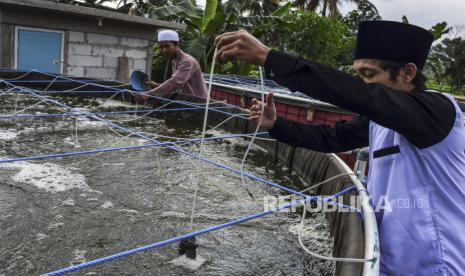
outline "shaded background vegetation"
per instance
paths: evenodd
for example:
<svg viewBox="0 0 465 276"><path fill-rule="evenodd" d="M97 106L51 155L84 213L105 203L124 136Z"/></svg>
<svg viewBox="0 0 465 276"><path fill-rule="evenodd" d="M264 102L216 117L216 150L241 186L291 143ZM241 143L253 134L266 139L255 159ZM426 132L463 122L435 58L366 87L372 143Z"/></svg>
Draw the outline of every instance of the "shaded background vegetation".
<svg viewBox="0 0 465 276"><path fill-rule="evenodd" d="M214 52L213 41L217 35L227 31L246 29L272 48L287 52L305 59L309 59L350 72L358 23L367 20L381 20L377 8L368 0L296 0L292 1L272 0L206 0L205 7L199 7L194 0L52 0L52 1L85 6L147 16L151 18L180 22L186 24L187 28L181 34L183 50L196 58L205 72L209 71ZM441 22L430 28L437 40L433 47L425 69L428 79L428 84L430 88L452 93L465 95L465 40L459 36L442 36L452 30L445 22ZM239 75L257 75L256 68L236 60L231 60L216 66L216 73ZM161 80L170 73L169 61L161 56L155 46L153 61L153 79ZM347 2L355 3L357 8L343 16L340 11L341 5ZM405 16L398 19L408 24L408 20ZM110 8L107 4L112 4L117 8Z"/></svg>

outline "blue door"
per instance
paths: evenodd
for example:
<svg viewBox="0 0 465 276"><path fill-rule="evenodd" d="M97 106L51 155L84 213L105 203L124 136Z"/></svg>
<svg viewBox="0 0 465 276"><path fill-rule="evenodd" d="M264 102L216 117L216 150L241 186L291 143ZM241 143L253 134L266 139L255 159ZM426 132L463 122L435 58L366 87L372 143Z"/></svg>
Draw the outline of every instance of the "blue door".
<svg viewBox="0 0 465 276"><path fill-rule="evenodd" d="M18 28L17 45L17 69L28 70L36 69L40 71L55 73L61 73L62 41L62 33L31 30Z"/></svg>

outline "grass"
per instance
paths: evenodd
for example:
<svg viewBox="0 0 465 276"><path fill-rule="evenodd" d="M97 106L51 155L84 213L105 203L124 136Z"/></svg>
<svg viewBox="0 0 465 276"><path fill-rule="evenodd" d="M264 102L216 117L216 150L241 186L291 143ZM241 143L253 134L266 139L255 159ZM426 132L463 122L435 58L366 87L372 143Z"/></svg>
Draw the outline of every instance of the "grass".
<svg viewBox="0 0 465 276"><path fill-rule="evenodd" d="M465 87L461 87L463 88L459 90L455 89L449 85L447 84L440 85L434 81L432 80L428 80L426 84L426 86L430 89L435 90L440 92L444 92L457 96L465 96Z"/></svg>

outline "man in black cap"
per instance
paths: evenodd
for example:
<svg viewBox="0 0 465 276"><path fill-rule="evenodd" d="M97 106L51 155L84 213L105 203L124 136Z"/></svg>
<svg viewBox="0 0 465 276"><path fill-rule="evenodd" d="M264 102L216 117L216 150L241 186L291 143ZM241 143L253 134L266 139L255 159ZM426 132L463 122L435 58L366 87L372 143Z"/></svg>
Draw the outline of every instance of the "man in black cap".
<svg viewBox="0 0 465 276"><path fill-rule="evenodd" d="M236 57L247 62L265 67L266 76L289 88L360 114L350 122L342 121L332 127L325 125L305 125L277 117L272 92L267 95L263 115L261 111L262 103L254 99L250 120L256 123L262 117L262 127L268 130L271 136L288 144L323 152L341 152L370 145L370 169L368 179L368 189L375 207L381 200L388 200L391 209L376 213L380 239L380 267L382 275L465 275L465 235L461 232L465 227L465 128L463 114L452 96L426 90L425 78L421 72L433 41L432 33L419 27L403 23L384 21L361 22L358 32L357 47L353 66L358 77L309 61L305 61L270 49L245 31L226 33L218 37L215 42L219 50L218 54L221 59Z"/></svg>

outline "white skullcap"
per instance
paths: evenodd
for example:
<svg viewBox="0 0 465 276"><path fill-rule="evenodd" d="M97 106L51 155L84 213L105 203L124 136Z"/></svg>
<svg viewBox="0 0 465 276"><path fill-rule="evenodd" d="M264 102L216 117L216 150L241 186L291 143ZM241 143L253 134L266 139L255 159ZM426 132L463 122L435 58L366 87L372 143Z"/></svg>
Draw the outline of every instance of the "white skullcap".
<svg viewBox="0 0 465 276"><path fill-rule="evenodd" d="M179 36L177 32L172 30L163 30L158 33L158 42L165 41L174 41L179 42Z"/></svg>

